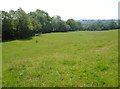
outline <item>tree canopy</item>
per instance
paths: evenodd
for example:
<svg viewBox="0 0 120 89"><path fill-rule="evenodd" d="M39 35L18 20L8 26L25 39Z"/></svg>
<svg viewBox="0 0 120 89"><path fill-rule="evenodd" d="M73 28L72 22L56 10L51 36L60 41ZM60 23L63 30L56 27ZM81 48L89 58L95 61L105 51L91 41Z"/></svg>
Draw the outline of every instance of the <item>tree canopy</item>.
<svg viewBox="0 0 120 89"><path fill-rule="evenodd" d="M62 20L62 18L61 17L57 15L52 17L50 17L48 13L42 10L37 9L37 10L33 12L27 13L21 8L20 8L15 11L13 10L8 11L10 12L2 11L2 17L1 19L2 21L1 25L2 23L2 38L3 40L16 39L21 39L30 37L36 34L36 33L38 34L52 32L62 32L82 30L93 30L91 31L98 30L102 30L117 29L118 27L118 23L113 20L112 20L108 22L99 22L89 23L81 23L80 21L76 21L73 19L69 19L66 21Z"/></svg>

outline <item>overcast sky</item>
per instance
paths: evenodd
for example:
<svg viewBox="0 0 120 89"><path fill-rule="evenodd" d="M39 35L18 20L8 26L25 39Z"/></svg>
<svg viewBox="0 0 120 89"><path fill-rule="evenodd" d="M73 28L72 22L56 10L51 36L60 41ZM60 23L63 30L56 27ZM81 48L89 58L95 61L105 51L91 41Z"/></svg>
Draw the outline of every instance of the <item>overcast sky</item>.
<svg viewBox="0 0 120 89"><path fill-rule="evenodd" d="M35 11L37 9L43 10L49 13L50 16L57 15L61 16L63 20L68 20L66 19L72 18L76 20L79 19L117 19L118 17L118 1L120 0L0 0L0 9L5 11L9 11L10 9L15 10L16 10L20 7L26 12Z"/></svg>

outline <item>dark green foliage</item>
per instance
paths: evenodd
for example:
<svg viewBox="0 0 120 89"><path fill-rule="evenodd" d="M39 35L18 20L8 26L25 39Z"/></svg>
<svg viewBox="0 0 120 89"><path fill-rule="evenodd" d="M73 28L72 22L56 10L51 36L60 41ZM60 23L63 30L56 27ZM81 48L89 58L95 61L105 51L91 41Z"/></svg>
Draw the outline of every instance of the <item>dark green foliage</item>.
<svg viewBox="0 0 120 89"><path fill-rule="evenodd" d="M77 30L77 26L76 22L72 19L68 19L66 23L69 25L70 25L72 31L73 30Z"/></svg>
<svg viewBox="0 0 120 89"><path fill-rule="evenodd" d="M4 39L8 39L6 40L10 39L13 39L14 35L13 24L13 20L8 12L2 11L2 38Z"/></svg>
<svg viewBox="0 0 120 89"><path fill-rule="evenodd" d="M51 23L53 31L61 32L65 32L70 30L71 28L66 22L62 20L60 16L55 16L51 18L53 19L52 20Z"/></svg>
<svg viewBox="0 0 120 89"><path fill-rule="evenodd" d="M20 8L17 10L18 15L18 19L17 17L18 21L18 22L16 30L16 37L19 38L25 38L31 36L31 32L32 30L30 26L30 21L26 13Z"/></svg>
<svg viewBox="0 0 120 89"><path fill-rule="evenodd" d="M3 35L2 33L3 40L13 39L20 38L18 39L30 37L31 35L31 31L32 31L29 18L28 17L26 13L20 8L16 11L11 10L9 13L4 11L2 11L2 31Z"/></svg>
<svg viewBox="0 0 120 89"><path fill-rule="evenodd" d="M81 30L81 23L80 22L76 22L76 21L72 19L68 19L66 23L72 28L70 29L74 31L77 30Z"/></svg>
<svg viewBox="0 0 120 89"><path fill-rule="evenodd" d="M37 33L44 32L42 33L51 32L52 31L51 26L51 18L48 14L47 12L42 11L38 9L34 12L31 12L28 14L30 18L32 21L31 21L33 26L34 32Z"/></svg>
<svg viewBox="0 0 120 89"><path fill-rule="evenodd" d="M112 20L108 22L103 22L99 21L95 22L82 23L73 19L68 19L67 21L61 20L63 19L59 16L56 16L50 17L48 13L38 9L36 11L28 13L28 14L23 10L20 7L19 9L15 11L11 10L8 12L2 11L2 34L3 41L6 40L17 39L21 39L28 38L35 35L36 34L46 33L53 32L65 32L69 31L86 30L93 30L91 31L100 30L104 30L115 29L119 28L118 23L113 20Z"/></svg>

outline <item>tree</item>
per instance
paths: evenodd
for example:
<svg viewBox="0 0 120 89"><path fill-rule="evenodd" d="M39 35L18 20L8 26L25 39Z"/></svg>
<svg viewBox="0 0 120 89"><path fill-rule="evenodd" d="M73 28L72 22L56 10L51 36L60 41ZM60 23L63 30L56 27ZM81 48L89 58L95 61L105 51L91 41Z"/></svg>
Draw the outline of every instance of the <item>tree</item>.
<svg viewBox="0 0 120 89"><path fill-rule="evenodd" d="M63 29L59 31L64 31L64 32L72 30L71 29L71 27L65 22L63 22L61 26L61 29Z"/></svg>
<svg viewBox="0 0 120 89"><path fill-rule="evenodd" d="M120 24L119 26L120 21L118 21L118 24L116 20L108 20L106 21L102 20L88 21L85 23L78 22L73 19L68 19L67 21L61 20L63 19L59 16L54 16L51 18L47 12L38 9L34 12L31 12L27 14L26 15L25 11L20 8L19 9L15 11L11 10L8 12L2 11L2 18L0 18L0 23L2 26L2 33L3 40L16 39L26 38L36 34L37 33L46 33L54 31L61 32L71 31L82 30L93 30L91 31L100 30L104 30L115 29L120 28ZM1 33L0 35L1 37Z"/></svg>
<svg viewBox="0 0 120 89"><path fill-rule="evenodd" d="M51 23L53 31L60 31L60 26L62 22L61 17L59 16L53 16L52 19Z"/></svg>
<svg viewBox="0 0 120 89"><path fill-rule="evenodd" d="M82 26L80 22L76 22L76 26L77 30L81 30L82 28Z"/></svg>
<svg viewBox="0 0 120 89"><path fill-rule="evenodd" d="M116 29L118 27L117 23L113 20L111 20L109 24L110 29Z"/></svg>
<svg viewBox="0 0 120 89"><path fill-rule="evenodd" d="M30 37L32 33L31 34L32 30L32 27L29 19L26 13L20 8L17 10L18 18L17 16L18 22L16 30L17 28L16 33L17 36L15 37L20 38L25 38Z"/></svg>
<svg viewBox="0 0 120 89"><path fill-rule="evenodd" d="M12 18L8 12L2 11L2 36L3 40L7 40L15 38L14 37L13 24L13 19Z"/></svg>
<svg viewBox="0 0 120 89"><path fill-rule="evenodd" d="M30 12L28 15L29 18L32 26L33 32L32 34L34 35L36 33L41 33L42 31L42 25L37 19L37 17L35 13L34 12Z"/></svg>
<svg viewBox="0 0 120 89"><path fill-rule="evenodd" d="M30 16L30 18L33 22L32 23L38 23L35 25L36 24L32 24L36 26L35 27L37 31L38 32L44 32L42 33L51 32L52 31L51 22L51 18L48 14L48 13L38 9L34 12L30 12L28 15ZM37 27L38 28L36 28L36 27ZM35 30L35 29L34 28L34 30Z"/></svg>
<svg viewBox="0 0 120 89"><path fill-rule="evenodd" d="M81 23L80 22L76 22L76 21L72 19L68 19L66 23L71 27L71 30L75 31L76 30L80 30L81 28Z"/></svg>

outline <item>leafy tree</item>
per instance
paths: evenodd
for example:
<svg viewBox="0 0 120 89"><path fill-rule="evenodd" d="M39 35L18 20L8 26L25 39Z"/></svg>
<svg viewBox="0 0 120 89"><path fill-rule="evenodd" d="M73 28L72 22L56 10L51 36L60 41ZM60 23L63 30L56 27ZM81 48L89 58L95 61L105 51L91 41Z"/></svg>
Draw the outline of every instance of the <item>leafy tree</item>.
<svg viewBox="0 0 120 89"><path fill-rule="evenodd" d="M17 27L16 34L18 38L23 38L30 37L32 33L31 34L32 30L32 27L29 19L26 13L20 8L17 10L18 18L17 16L18 22Z"/></svg>
<svg viewBox="0 0 120 89"><path fill-rule="evenodd" d="M112 20L111 20L109 24L110 29L116 29L118 26L116 22Z"/></svg>
<svg viewBox="0 0 120 89"><path fill-rule="evenodd" d="M64 21L61 25L61 30L59 31L64 31L64 32L72 30L71 29L71 27L65 22Z"/></svg>
<svg viewBox="0 0 120 89"><path fill-rule="evenodd" d="M38 22L40 22L42 26L42 32L44 33L52 31L51 28L51 19L47 12L45 12L41 10L37 9L35 12L35 14L37 18Z"/></svg>
<svg viewBox="0 0 120 89"><path fill-rule="evenodd" d="M42 33L51 32L52 31L51 22L51 18L48 14L48 13L38 9L34 12L30 12L28 15L30 16L31 20L32 22L33 20L32 25L35 25L32 27L35 27L35 30L34 28L35 32L44 32Z"/></svg>
<svg viewBox="0 0 120 89"><path fill-rule="evenodd" d="M53 31L59 31L60 30L60 26L62 22L61 17L59 16L53 16L52 19L51 23Z"/></svg>
<svg viewBox="0 0 120 89"><path fill-rule="evenodd" d="M82 26L80 22L76 22L76 26L77 30L81 30L82 28Z"/></svg>
<svg viewBox="0 0 120 89"><path fill-rule="evenodd" d="M0 23L2 26L2 33L3 40L16 39L26 38L31 36L34 35L36 34L34 33L46 33L55 31L60 32L72 31L81 30L90 30L94 31L99 30L104 30L115 29L120 28L120 24L119 26L120 21L119 20L117 24L117 21L113 20L102 21L100 20L93 22L82 23L74 20L72 19L68 19L67 21L61 20L63 19L59 16L54 16L51 18L47 12L38 9L34 12L31 12L27 14L26 15L25 11L20 8L19 9L15 11L11 10L8 12L2 11L2 18L0 18ZM1 37L1 32L0 35Z"/></svg>
<svg viewBox="0 0 120 89"><path fill-rule="evenodd" d="M14 37L13 24L13 20L8 12L2 11L2 36L3 40L7 40L15 38Z"/></svg>
<svg viewBox="0 0 120 89"><path fill-rule="evenodd" d="M33 34L42 32L42 25L37 19L37 17L35 13L34 12L30 12L28 15L30 19L33 31Z"/></svg>
<svg viewBox="0 0 120 89"><path fill-rule="evenodd" d="M80 22L76 22L76 21L72 19L68 19L66 23L71 27L71 30L75 31L76 30L80 30L81 28L81 23Z"/></svg>

